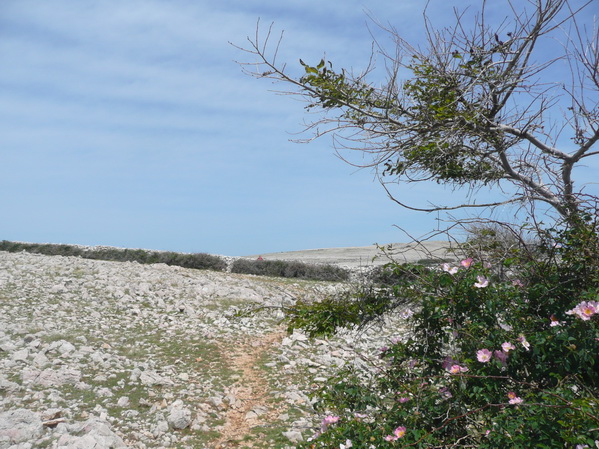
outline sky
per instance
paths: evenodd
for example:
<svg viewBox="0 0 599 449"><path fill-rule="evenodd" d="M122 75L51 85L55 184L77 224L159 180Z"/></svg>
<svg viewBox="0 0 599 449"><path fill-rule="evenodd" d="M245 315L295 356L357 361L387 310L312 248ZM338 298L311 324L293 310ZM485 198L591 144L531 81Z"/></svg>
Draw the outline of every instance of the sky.
<svg viewBox="0 0 599 449"><path fill-rule="evenodd" d="M332 1L314 0L131 0L125 1L93 0L0 0L0 240L80 244L219 254L236 256L317 248L356 246L407 241L409 235L420 237L438 228L437 214L412 213L392 203L369 169L359 170L339 160L328 137L303 145L292 140L311 136L300 132L311 117L298 99L272 92L283 87L245 75L236 61L251 62L234 44L245 47L259 20L264 30L273 21L275 33L285 32L279 58L299 68L298 59L316 63L324 54L339 67L365 67L371 54L372 34L385 40L369 17L393 24L411 43L423 40L422 11L425 0ZM397 194L418 204L431 200L452 200L452 192L432 185L400 186ZM447 0L432 0L429 9L433 23L441 23L453 14Z"/></svg>

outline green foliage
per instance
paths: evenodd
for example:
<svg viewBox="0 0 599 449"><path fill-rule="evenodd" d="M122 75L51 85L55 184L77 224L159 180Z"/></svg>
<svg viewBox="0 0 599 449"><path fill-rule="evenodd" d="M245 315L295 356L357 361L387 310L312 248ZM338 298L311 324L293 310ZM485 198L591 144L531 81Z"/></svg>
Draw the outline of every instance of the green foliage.
<svg viewBox="0 0 599 449"><path fill-rule="evenodd" d="M347 311L360 310L359 301L385 305L372 311L376 314L401 304L390 297L403 298L411 305L413 314L407 321L411 332L380 353L386 367L372 378L348 369L332 379L319 393L318 407L340 417L334 424L324 425L314 440L300 447L337 449L349 439L354 447L404 447L553 448L594 446L599 439L599 267L596 258L597 229L587 225L559 232L550 231L553 240L543 247L543 257L520 264L511 277L498 277L497 270L481 261L468 259L453 266L445 263L441 270L410 267L411 276L400 277L392 289L372 289L365 297L325 302L301 309L304 328L330 331L323 323L340 326L348 322L359 323L359 315Z"/></svg>
<svg viewBox="0 0 599 449"><path fill-rule="evenodd" d="M42 244L18 242L12 242L4 240L0 242L0 251L15 252L25 251L31 253L49 255L72 256L98 260L137 262L143 264L163 263L169 265L195 269L205 269L217 271L225 271L227 267L226 261L222 257L201 253L188 254L163 251L152 251L140 249L129 249L110 247L87 247L75 245L57 244ZM236 273L337 282L347 281L349 277L349 271L333 265L323 264L309 264L293 261L271 261L239 259L232 264L232 272Z"/></svg>
<svg viewBox="0 0 599 449"><path fill-rule="evenodd" d="M362 327L378 319L388 311L396 309L410 301L409 296L398 296L396 292L414 282L424 273L429 272L425 266L406 264L381 267L374 270L370 275L368 282L353 290L347 290L325 298L319 302L307 302L299 301L294 305L286 310L286 317L289 324L288 328L290 332L296 328L302 329L312 336L331 336L339 327L358 326Z"/></svg>
<svg viewBox="0 0 599 449"><path fill-rule="evenodd" d="M317 303L299 301L286 311L289 326L287 331L291 332L296 328L300 328L307 332L310 337L332 335L339 327L355 325L361 325L370 320L378 317L391 307L393 298L379 294L375 296L370 290L358 293L347 293L341 296L331 296Z"/></svg>
<svg viewBox="0 0 599 449"><path fill-rule="evenodd" d="M300 61L306 73L298 82L311 91L312 102L307 108L318 106L325 109L344 108L344 118L360 126L370 122L379 122L385 116L397 129L390 136L397 134L400 140L390 142L389 146L397 146L396 159L386 162L385 175L405 175L422 171L439 183L450 183L463 184L473 182L489 183L502 178L505 172L488 157L490 147L502 143L501 133L491 131L485 116L491 114L482 95L470 97L460 94L463 90L477 90L473 83L489 83L492 71L472 62L459 64L455 67L439 67L427 60L414 57L413 64L409 66L415 76L403 84L404 98L400 104L393 102L390 96L356 78L347 77L345 72L338 73L333 70L332 63L321 60L315 67ZM401 133L412 137L406 139L397 132L401 129ZM480 76L484 70L485 76Z"/></svg>
<svg viewBox="0 0 599 449"><path fill-rule="evenodd" d="M349 272L342 268L333 265L325 264L310 264L294 261L238 259L232 265L231 272L236 273L292 278L338 282L347 280L349 276Z"/></svg>
<svg viewBox="0 0 599 449"><path fill-rule="evenodd" d="M308 109L318 106L326 109L350 107L346 117L362 121L371 109L383 109L389 106L389 102L379 98L375 89L363 83L358 79L353 79L347 76L344 71L340 73L335 72L331 62L322 60L315 66L311 66L305 63L300 58L300 64L304 67L305 75L298 81L312 90L312 96L315 101L307 106Z"/></svg>
<svg viewBox="0 0 599 449"><path fill-rule="evenodd" d="M25 251L31 253L38 254L82 257L87 259L136 262L146 264L161 263L188 268L221 271L226 270L226 262L220 257L202 253L188 254L169 252L150 251L141 249L128 249L108 247L87 247L63 244L42 244L18 242L12 242L4 240L0 242L0 251L15 252Z"/></svg>

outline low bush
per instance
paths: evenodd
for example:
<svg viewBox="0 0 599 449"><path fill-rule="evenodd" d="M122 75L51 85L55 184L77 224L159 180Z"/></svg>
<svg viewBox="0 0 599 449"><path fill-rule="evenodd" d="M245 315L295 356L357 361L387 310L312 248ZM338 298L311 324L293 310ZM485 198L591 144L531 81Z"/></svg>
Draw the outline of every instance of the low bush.
<svg viewBox="0 0 599 449"><path fill-rule="evenodd" d="M296 261L237 259L232 265L231 272L236 273L280 277L305 279L312 280L331 281L336 282L349 280L349 271L337 266L325 264L308 264Z"/></svg>
<svg viewBox="0 0 599 449"><path fill-rule="evenodd" d="M143 264L164 263L170 265L196 269L205 269L223 272L226 268L226 261L219 257L204 253L186 254L171 252L150 251L141 249L130 249L107 247L87 247L63 244L42 244L18 242L12 242L4 240L0 242L0 251L15 252L23 251L38 254L49 255L72 256L98 260L137 262Z"/></svg>
<svg viewBox="0 0 599 449"><path fill-rule="evenodd" d="M372 289L362 298L340 298L315 304L296 306L296 314L289 317L291 325L300 325L313 334L332 333L336 327L358 323L369 314L359 312L369 310L374 314L404 308L408 331L404 337L390 342L379 354L384 367L370 372L348 368L336 374L316 395L316 407L325 415L320 430L300 448L382 448L389 447L432 448L599 448L599 280L598 243L596 227L580 226L570 231L548 231L543 258L532 260L514 253L503 261L506 269L499 270L484 261L469 258L454 264L439 264L438 269L401 265L393 265L394 284L385 288ZM412 305L411 313L405 313L406 304Z"/></svg>

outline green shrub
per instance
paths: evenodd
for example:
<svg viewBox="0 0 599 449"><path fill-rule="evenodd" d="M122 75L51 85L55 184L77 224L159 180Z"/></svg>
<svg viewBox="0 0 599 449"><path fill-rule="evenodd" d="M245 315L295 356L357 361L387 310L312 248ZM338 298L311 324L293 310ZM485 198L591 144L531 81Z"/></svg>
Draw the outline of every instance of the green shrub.
<svg viewBox="0 0 599 449"><path fill-rule="evenodd" d="M143 264L163 263L170 265L196 269L205 269L217 271L224 271L227 263L220 257L202 253L186 254L171 252L163 252L138 249L128 249L108 247L85 247L63 244L41 244L18 242L11 242L4 240L0 242L0 251L15 252L25 251L31 253L47 255L74 256L97 260L137 262Z"/></svg>
<svg viewBox="0 0 599 449"><path fill-rule="evenodd" d="M321 264L308 264L296 261L237 259L232 265L231 272L237 273L267 276L293 278L339 282L349 279L349 271L333 265Z"/></svg>
<svg viewBox="0 0 599 449"><path fill-rule="evenodd" d="M385 366L371 377L352 369L346 369L330 380L318 393L317 409L329 413L313 440L299 446L303 448L330 448L351 447L368 448L403 447L426 448L572 448L595 447L599 442L599 273L597 234L595 226L581 226L569 231L548 231L542 259L518 263L518 271L500 270L481 261L469 259L453 264L445 264L435 270L412 266L394 266L399 275L393 288L371 289L366 296L299 306L299 314L290 317L292 324L300 324L311 333L326 333L341 325L360 323L359 311L371 305L374 314L411 303L413 312L406 322L410 332L400 341L395 341L380 353ZM507 266L514 262L506 258Z"/></svg>

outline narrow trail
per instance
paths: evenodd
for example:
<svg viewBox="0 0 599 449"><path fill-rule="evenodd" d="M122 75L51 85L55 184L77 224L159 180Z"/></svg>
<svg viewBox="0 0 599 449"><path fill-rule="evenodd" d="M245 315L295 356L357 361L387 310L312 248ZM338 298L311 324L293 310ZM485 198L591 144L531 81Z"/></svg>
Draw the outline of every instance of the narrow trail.
<svg viewBox="0 0 599 449"><path fill-rule="evenodd" d="M244 441L251 433L251 428L274 420L282 411L273 408L268 403L270 396L268 381L263 371L256 365L263 355L281 341L285 335L285 331L279 330L238 346L238 350L231 354L229 361L231 368L242 373L241 378L230 387L227 394L229 408L226 413L224 427L219 438L212 443L213 449L220 449L242 447L254 447L252 441Z"/></svg>

